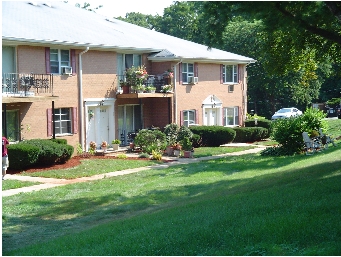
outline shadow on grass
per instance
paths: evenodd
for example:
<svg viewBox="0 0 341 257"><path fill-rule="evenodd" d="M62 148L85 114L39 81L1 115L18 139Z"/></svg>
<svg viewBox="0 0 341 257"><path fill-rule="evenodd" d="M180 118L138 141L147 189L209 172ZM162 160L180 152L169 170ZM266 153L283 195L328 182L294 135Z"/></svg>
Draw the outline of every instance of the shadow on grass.
<svg viewBox="0 0 341 257"><path fill-rule="evenodd" d="M32 244L49 240L64 235L87 229L112 220L125 218L166 208L198 201L205 199L213 199L230 194L245 194L267 190L278 190L286 186L292 187L310 184L312 189L318 192L335 191L334 185L337 180L340 185L341 176L340 172L341 160L320 163L293 170L284 169L284 171L269 174L259 175L255 174L253 177L240 179L222 179L211 183L203 182L197 182L192 184L180 181L196 174L207 171L222 172L227 178L236 172L241 173L256 169L258 167L269 170L284 167L298 161L308 159L312 156L299 156L295 158L288 157L279 159L250 156L233 167L234 158L240 159L241 157L229 157L212 161L201 162L195 164L175 166L163 171L157 170L143 172L122 178L111 178L99 181L87 183L87 188L79 189L80 185L75 184L64 186L63 194L57 188L42 192L29 193L31 197L27 201L24 194L3 199L3 255L9 254L9 251ZM165 179L171 175L179 181L171 185L152 190L143 190L143 184L151 181L155 181L159 178ZM127 198L124 189L120 188L121 180L131 180L138 180L142 189L132 188L126 189L138 191L133 195ZM20 202L16 214L6 212L6 203L10 204L12 200ZM112 192L104 190L106 194L93 196L91 192L104 187L112 187ZM324 154L333 154L338 148L327 150L312 157L323 158ZM32 206L32 197L36 198ZM268 199L260 199L265 202Z"/></svg>

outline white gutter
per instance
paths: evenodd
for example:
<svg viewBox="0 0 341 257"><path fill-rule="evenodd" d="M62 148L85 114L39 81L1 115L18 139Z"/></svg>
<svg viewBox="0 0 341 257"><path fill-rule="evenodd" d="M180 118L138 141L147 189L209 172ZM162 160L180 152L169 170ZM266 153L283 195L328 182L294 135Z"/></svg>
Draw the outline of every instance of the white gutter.
<svg viewBox="0 0 341 257"><path fill-rule="evenodd" d="M84 152L85 148L84 135L84 127L83 123L84 117L83 95L82 92L82 55L88 51L89 49L89 47L86 48L86 49L79 54L79 72L78 76L79 80L79 117L80 135L81 146Z"/></svg>
<svg viewBox="0 0 341 257"><path fill-rule="evenodd" d="M177 66L182 62L182 59L180 59L180 61L174 65L174 109L175 123L177 124L178 121L177 116L178 111L177 110L177 99L176 95L177 96L176 88L177 80L176 82L177 74L178 73L176 73L178 69L177 70Z"/></svg>

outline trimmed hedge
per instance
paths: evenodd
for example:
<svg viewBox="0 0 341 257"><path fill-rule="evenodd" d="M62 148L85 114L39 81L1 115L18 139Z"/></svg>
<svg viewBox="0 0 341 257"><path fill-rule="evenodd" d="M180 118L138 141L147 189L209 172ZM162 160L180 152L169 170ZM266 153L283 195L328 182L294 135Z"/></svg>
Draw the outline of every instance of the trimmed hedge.
<svg viewBox="0 0 341 257"><path fill-rule="evenodd" d="M227 127L217 126L194 126L190 127L190 129L193 133L198 135L200 136L201 146L207 146L214 147L218 146L232 142L235 137L236 133L233 129Z"/></svg>
<svg viewBox="0 0 341 257"><path fill-rule="evenodd" d="M234 139L234 142L244 143L251 142L259 141L261 140L269 137L269 130L263 127L237 127L232 129L236 132L236 135Z"/></svg>
<svg viewBox="0 0 341 257"><path fill-rule="evenodd" d="M19 144L12 144L8 145L8 152L9 166L11 169L20 170L34 165L38 160L40 151L39 147L32 145L27 144L23 144L17 143Z"/></svg>
<svg viewBox="0 0 341 257"><path fill-rule="evenodd" d="M267 128L269 131L271 128L271 124L272 124L271 120L265 119L263 119L257 120L257 124L256 126L255 121L254 119L250 119L245 121L245 127L260 127Z"/></svg>
<svg viewBox="0 0 341 257"><path fill-rule="evenodd" d="M11 163L11 168L16 169L21 169L33 166L38 163L44 165L52 165L56 163L64 163L71 158L74 151L74 147L70 145L64 144L65 140L58 140L58 143L52 140L48 139L30 139L32 140L23 141L17 144L11 145L8 147L8 151L9 159Z"/></svg>

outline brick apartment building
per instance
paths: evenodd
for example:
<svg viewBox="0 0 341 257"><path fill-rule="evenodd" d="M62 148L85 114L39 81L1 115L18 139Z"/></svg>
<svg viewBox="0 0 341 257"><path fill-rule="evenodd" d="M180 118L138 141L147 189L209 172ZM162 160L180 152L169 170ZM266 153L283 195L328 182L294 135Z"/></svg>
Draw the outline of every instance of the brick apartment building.
<svg viewBox="0 0 341 257"><path fill-rule="evenodd" d="M84 150L88 148L90 141L94 141L99 145L104 140L110 143L114 138L122 139L124 145L129 143L129 133L154 126L162 128L170 123L189 126L197 124L202 125L242 126L246 116L247 86L246 66L254 59L215 49L208 50L206 46L180 39L114 19L110 19L92 12L87 11L62 2L39 3L16 1L4 1L2 5L2 134L7 136L11 141L36 138L50 138L54 136L67 139L68 143L74 146L80 143ZM156 86L156 93L136 93L131 88L129 93L123 92L121 82L125 80L124 71L132 66L136 67L145 65L148 74L145 83ZM162 91L162 85L172 84L172 90L166 93ZM167 71L174 73L171 78L166 76Z"/></svg>

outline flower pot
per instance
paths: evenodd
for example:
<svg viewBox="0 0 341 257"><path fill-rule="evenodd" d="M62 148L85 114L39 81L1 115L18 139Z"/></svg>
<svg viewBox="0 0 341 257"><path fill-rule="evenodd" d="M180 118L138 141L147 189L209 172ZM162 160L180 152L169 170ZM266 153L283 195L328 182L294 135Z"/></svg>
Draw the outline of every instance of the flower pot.
<svg viewBox="0 0 341 257"><path fill-rule="evenodd" d="M192 156L193 156L191 151L184 151L184 158L192 158Z"/></svg>
<svg viewBox="0 0 341 257"><path fill-rule="evenodd" d="M180 150L175 149L173 153L175 157L179 157L180 155Z"/></svg>
<svg viewBox="0 0 341 257"><path fill-rule="evenodd" d="M113 150L116 151L119 149L119 144L113 144L112 147L113 145Z"/></svg>
<svg viewBox="0 0 341 257"><path fill-rule="evenodd" d="M122 88L123 90L123 94L129 94L129 93L130 89L129 91L130 87L128 86L124 86Z"/></svg>
<svg viewBox="0 0 341 257"><path fill-rule="evenodd" d="M173 148L171 146L167 146L166 149L166 153L168 156L172 156L173 154Z"/></svg>

